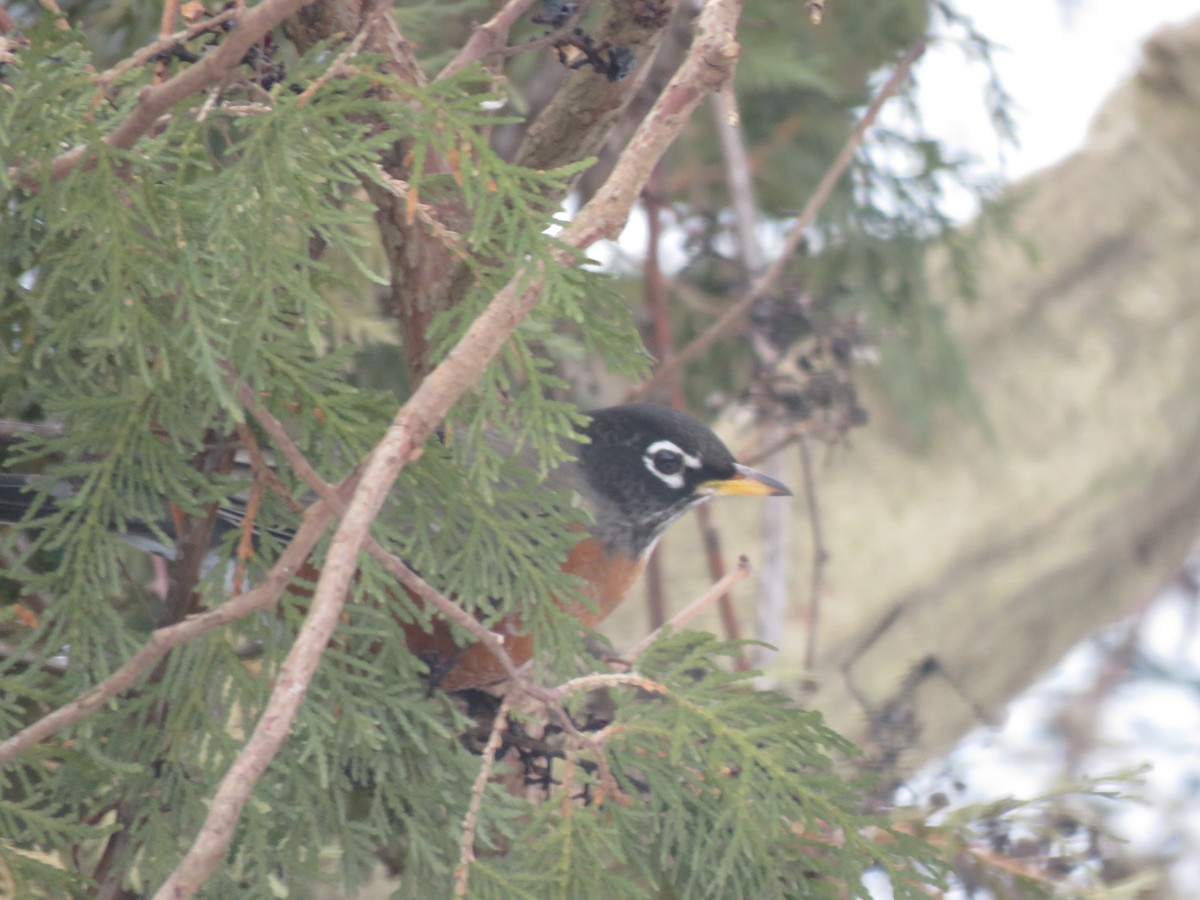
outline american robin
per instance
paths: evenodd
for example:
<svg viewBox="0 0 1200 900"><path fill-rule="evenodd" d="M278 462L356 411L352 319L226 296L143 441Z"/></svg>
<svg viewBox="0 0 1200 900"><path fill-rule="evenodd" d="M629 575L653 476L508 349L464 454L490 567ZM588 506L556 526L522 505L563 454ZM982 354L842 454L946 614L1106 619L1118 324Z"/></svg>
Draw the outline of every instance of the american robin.
<svg viewBox="0 0 1200 900"><path fill-rule="evenodd" d="M564 607L586 627L594 627L620 604L642 571L647 557L664 530L690 508L716 495L790 496L791 492L778 480L737 463L729 450L711 430L693 416L667 407L649 404L630 404L593 411L579 438L569 449L575 459L551 472L547 487L575 490L593 517L587 532L570 550L561 570L582 579L581 595L588 603L572 602ZM429 664L436 686L449 691L485 686L504 679L505 670L482 644L460 648L445 623L436 622L431 633L414 624L405 625L409 648ZM18 522L31 507L30 476L0 475L0 522ZM513 616L492 627L502 636L511 659L520 666L533 656L532 640ZM128 522L120 534L131 543L169 557L174 551L156 537L171 530ZM239 527L240 513L232 509L222 516L219 530Z"/></svg>

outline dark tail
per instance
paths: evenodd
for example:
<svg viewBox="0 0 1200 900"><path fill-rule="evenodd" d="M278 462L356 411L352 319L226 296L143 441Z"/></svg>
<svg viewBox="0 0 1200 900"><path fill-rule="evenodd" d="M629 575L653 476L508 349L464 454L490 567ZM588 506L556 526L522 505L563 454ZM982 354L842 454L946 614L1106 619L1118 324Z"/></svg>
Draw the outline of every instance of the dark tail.
<svg viewBox="0 0 1200 900"><path fill-rule="evenodd" d="M66 482L59 482L50 488L48 497L43 495L43 491L34 489L34 485L44 484L49 480L37 475L19 474L0 474L0 524L14 524L21 521L36 507L39 519L52 515L59 511L56 500L71 496L71 489ZM119 530L115 527L109 529L116 535L127 542L149 552L169 556L173 555L173 547L163 542L154 529L142 522L132 520Z"/></svg>
<svg viewBox="0 0 1200 900"><path fill-rule="evenodd" d="M15 523L22 520L32 507L37 495L30 491L30 487L39 480L39 476L15 474L0 474L0 523ZM53 509L53 502L43 502L42 509L49 512Z"/></svg>
<svg viewBox="0 0 1200 900"><path fill-rule="evenodd" d="M39 482L44 483L49 480L37 475L2 473L0 477L0 524L13 524L23 520L37 504L39 518L53 514L58 510L54 499L70 497L71 489L64 481L51 488L49 497L42 497L41 492L31 489ZM169 518L163 517L155 528L141 520L129 520L119 529L113 526L110 530L124 541L143 550L170 558L174 556L173 531ZM212 535L214 546L231 531L239 531L243 528L244 510L238 505L219 508ZM291 539L293 532L285 528L268 528L268 532L283 543ZM256 545L261 531L257 527L253 530Z"/></svg>

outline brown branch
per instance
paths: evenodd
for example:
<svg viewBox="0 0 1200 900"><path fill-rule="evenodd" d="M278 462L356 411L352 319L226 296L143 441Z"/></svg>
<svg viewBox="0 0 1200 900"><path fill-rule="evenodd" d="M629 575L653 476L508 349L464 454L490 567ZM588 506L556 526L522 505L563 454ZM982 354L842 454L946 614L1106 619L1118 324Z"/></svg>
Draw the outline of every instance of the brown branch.
<svg viewBox="0 0 1200 900"><path fill-rule="evenodd" d="M722 597L726 596L733 587L748 577L752 570L748 558L742 556L733 570L711 586L704 593L678 612L665 624L644 637L627 652L626 657L630 660L635 660L668 628L673 630L681 627Z"/></svg>
<svg viewBox="0 0 1200 900"><path fill-rule="evenodd" d="M492 18L482 25L476 27L470 39L438 75L435 80L444 80L454 75L472 63L505 50L509 32L513 24L525 13L535 0L508 0Z"/></svg>
<svg viewBox="0 0 1200 900"><path fill-rule="evenodd" d="M314 0L264 0L257 6L240 11L233 19L234 25L218 46L207 53L197 62L160 85L146 86L140 91L137 104L128 117L102 140L105 145L119 149L127 149L152 128L157 120L185 98L218 82L239 65L246 54L268 31ZM60 155L51 162L49 169L52 180L61 180L87 159L91 145L81 145ZM40 165L10 166L7 177L29 190L36 190L40 183L38 177Z"/></svg>
<svg viewBox="0 0 1200 900"><path fill-rule="evenodd" d="M179 0L164 0L162 13L160 23L160 38L170 35L177 19L179 10Z"/></svg>
<svg viewBox="0 0 1200 900"><path fill-rule="evenodd" d="M507 720L511 697L505 695L494 718L489 738L483 750L480 770L473 785L469 805L463 819L460 842L460 860L455 869L455 897L466 897L470 865L475 859L474 842L479 812L482 805L483 796L490 778L496 755L507 727Z"/></svg>
<svg viewBox="0 0 1200 900"><path fill-rule="evenodd" d="M493 299L443 361L425 379L397 413L388 430L366 462L359 485L335 533L304 624L279 673L277 684L249 739L221 781L193 845L156 894L157 899L191 897L224 859L239 816L257 781L286 738L322 653L336 627L369 527L401 469L418 456L425 441L455 403L476 380L539 299L542 286L541 266L523 266ZM695 38L687 57L634 136L609 179L559 238L569 246L584 247L602 237L617 235L650 172L704 95L728 82L739 50L733 34L741 7L739 0L711 0L698 15ZM559 258L570 261L566 249Z"/></svg>
<svg viewBox="0 0 1200 900"><path fill-rule="evenodd" d="M16 30L16 23L4 5L0 5L0 36Z"/></svg>
<svg viewBox="0 0 1200 900"><path fill-rule="evenodd" d="M648 379L627 394L626 401L642 398L678 370L707 350L714 342L742 320L756 302L775 286L791 258L805 240L806 233L851 162L858 147L876 118L884 102L898 91L914 64L924 52L925 45L919 42L905 53L892 75L878 93L822 178L789 233L781 253L735 304L731 306L707 329L689 345L664 364Z"/></svg>
<svg viewBox="0 0 1200 900"><path fill-rule="evenodd" d="M138 50L99 75L95 79L95 83L102 87L106 87L127 71L142 66L159 54L178 44L185 43L215 29L236 15L237 9L230 8L202 21L194 23L187 28L170 35L163 36L154 42Z"/></svg>

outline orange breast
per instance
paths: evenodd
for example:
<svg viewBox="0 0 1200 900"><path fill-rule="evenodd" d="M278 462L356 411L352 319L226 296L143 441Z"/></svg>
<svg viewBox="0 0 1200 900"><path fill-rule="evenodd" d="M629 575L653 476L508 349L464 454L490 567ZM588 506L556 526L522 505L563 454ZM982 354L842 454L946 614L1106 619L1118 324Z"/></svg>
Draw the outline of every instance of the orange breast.
<svg viewBox="0 0 1200 900"><path fill-rule="evenodd" d="M590 609L580 603L567 604L564 608L588 627L593 627L606 617L622 602L644 567L644 560L610 555L599 540L584 538L573 547L562 567L564 572L578 576L587 583L582 592L595 608ZM432 632L426 632L414 625L404 625L409 648L428 663L434 671L434 680L438 687L450 691L484 686L503 680L507 675L498 660L482 644L462 648L456 645L445 622L437 621ZM534 650L532 639L524 633L518 618L514 616L502 620L492 629L504 639L505 647L515 664L522 665L532 657ZM446 666L446 672L437 672L438 666Z"/></svg>

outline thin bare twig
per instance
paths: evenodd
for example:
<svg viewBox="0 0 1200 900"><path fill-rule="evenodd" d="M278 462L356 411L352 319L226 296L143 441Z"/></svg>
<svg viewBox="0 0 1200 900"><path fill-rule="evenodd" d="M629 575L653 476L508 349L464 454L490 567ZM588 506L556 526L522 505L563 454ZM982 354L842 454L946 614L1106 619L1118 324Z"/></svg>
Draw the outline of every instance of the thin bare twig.
<svg viewBox="0 0 1200 900"><path fill-rule="evenodd" d="M802 436L807 434L807 423L791 423L789 428L774 440L756 448L750 449L736 455L746 466L757 467L761 461L775 455L800 440Z"/></svg>
<svg viewBox="0 0 1200 900"><path fill-rule="evenodd" d="M647 217L647 246L644 270L644 286L645 304L651 320L650 351L659 361L669 360L673 351L673 337L666 296L666 281L660 262L661 224L665 186L661 164L654 171L643 193L643 207ZM651 629L660 629L666 620L667 601L662 571L664 548L661 543L646 564L647 600ZM702 540L710 578L717 582L726 575L720 537L709 505L705 504L697 508L695 519ZM726 638L737 640L741 632L731 595L726 592L717 599L721 621ZM670 403L674 408L684 410L686 405L679 377L668 379L665 389ZM739 659L739 664L745 666L745 660Z"/></svg>
<svg viewBox="0 0 1200 900"><path fill-rule="evenodd" d="M703 504L696 511L696 520L701 539L710 576L715 582L725 578L726 574L721 535L710 504ZM742 627L737 615L732 594L727 591L716 598L717 609L723 632L727 639L736 641L741 639ZM734 661L738 669L745 669L750 665L742 654Z"/></svg>
<svg viewBox="0 0 1200 900"><path fill-rule="evenodd" d="M483 750L480 770L474 783L468 808L463 818L460 841L460 860L455 869L455 897L466 897L470 865L475 860L474 841L479 813L486 788L490 779L496 755L507 727L507 721L511 698L505 695L494 718L489 738Z"/></svg>
<svg viewBox="0 0 1200 900"><path fill-rule="evenodd" d="M527 10L536 0L508 0L492 18L482 25L476 27L470 39L438 75L435 80L441 81L451 77L472 63L504 50L511 27Z"/></svg>
<svg viewBox="0 0 1200 900"><path fill-rule="evenodd" d="M892 75L877 95L821 180L790 231L780 254L742 297L725 311L718 320L669 361L660 366L651 377L627 393L626 402L643 397L683 366L692 361L741 320L757 301L773 288L778 281L791 258L804 241L807 231L851 162L856 151L886 100L896 93L925 49L924 43L917 43L905 53Z"/></svg>
<svg viewBox="0 0 1200 900"><path fill-rule="evenodd" d="M641 639L627 652L626 657L631 661L635 660L667 629L678 629L690 621L720 598L726 595L737 584L744 580L751 573L752 568L746 556L739 557L736 567L676 614L662 626Z"/></svg>
<svg viewBox="0 0 1200 900"><path fill-rule="evenodd" d="M572 694L609 687L622 686L636 687L651 693L666 694L670 693L669 689L661 683L633 672L628 673L595 673L572 679L555 688L552 692L556 700L560 700Z"/></svg>
<svg viewBox="0 0 1200 900"><path fill-rule="evenodd" d="M802 434L798 438L801 459L807 509L809 515L813 552L809 605L807 616L807 629L804 661L805 669L811 671L815 669L818 630L821 602L824 594L825 570L829 557L825 542L823 524L810 445L807 437Z"/></svg>
<svg viewBox="0 0 1200 900"><path fill-rule="evenodd" d="M736 93L732 90L714 94L708 99L721 150L723 173L733 212L743 270L748 277L758 277L767 261L756 230L760 216L752 179L752 168L740 125L741 118ZM759 638L778 644L777 629L762 626L771 619L763 614L766 610L779 605L775 602L786 589L789 559L788 554L779 552L780 544L786 545L788 508L768 505L761 512L763 524L763 552L758 608ZM720 543L720 535L713 521L711 510L705 509L702 520L702 536L711 574L719 578L725 573ZM734 614L732 596L726 594L717 602L729 638L740 638L740 626ZM746 653L739 653L736 664L741 671L750 667ZM755 355L761 355L761 341L754 341ZM769 527L773 518L784 526ZM677 383L680 379L678 371L671 381Z"/></svg>

